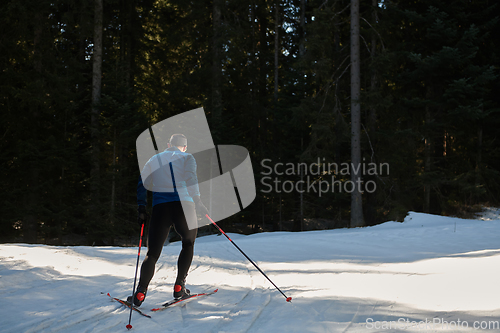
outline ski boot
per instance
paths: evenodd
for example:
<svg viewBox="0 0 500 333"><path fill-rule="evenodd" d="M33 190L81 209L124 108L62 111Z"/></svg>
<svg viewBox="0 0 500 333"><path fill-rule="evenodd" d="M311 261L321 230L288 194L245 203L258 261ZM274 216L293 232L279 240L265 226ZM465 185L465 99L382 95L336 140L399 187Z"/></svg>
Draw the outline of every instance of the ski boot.
<svg viewBox="0 0 500 333"><path fill-rule="evenodd" d="M174 291L173 295L175 299L178 299L185 298L190 295L190 290L185 288L185 280L176 283L174 287Z"/></svg>
<svg viewBox="0 0 500 333"><path fill-rule="evenodd" d="M127 301L137 307L141 306L146 296L147 290L143 290L139 285L134 295L132 296L128 296Z"/></svg>

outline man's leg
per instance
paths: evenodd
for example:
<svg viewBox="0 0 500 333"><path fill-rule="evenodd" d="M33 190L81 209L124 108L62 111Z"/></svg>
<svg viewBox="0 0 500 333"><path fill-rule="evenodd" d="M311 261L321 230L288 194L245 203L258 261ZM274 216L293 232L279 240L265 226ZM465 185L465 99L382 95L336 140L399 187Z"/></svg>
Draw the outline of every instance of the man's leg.
<svg viewBox="0 0 500 333"><path fill-rule="evenodd" d="M156 205L153 208L148 236L148 252L142 264L139 285L142 291L146 290L155 272L155 265L160 256L162 249L167 238L172 224L172 220L170 212L173 202L169 202Z"/></svg>
<svg viewBox="0 0 500 333"><path fill-rule="evenodd" d="M190 230L187 223L190 221L189 225L196 225L196 212L194 203L188 202L183 202L182 205L179 201L179 210L174 210L176 211L174 222L175 229L182 239L182 248L178 260L178 272L176 282L176 284L182 283L185 279L189 270L192 260L194 252L194 244L197 234L197 228Z"/></svg>

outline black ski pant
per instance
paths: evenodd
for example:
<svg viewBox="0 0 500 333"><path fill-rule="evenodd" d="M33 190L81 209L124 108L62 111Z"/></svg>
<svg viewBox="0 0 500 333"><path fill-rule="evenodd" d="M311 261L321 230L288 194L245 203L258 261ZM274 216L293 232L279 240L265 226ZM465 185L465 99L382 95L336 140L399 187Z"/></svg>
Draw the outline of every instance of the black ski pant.
<svg viewBox="0 0 500 333"><path fill-rule="evenodd" d="M172 225L180 236L182 240L182 248L178 260L178 268L176 284L184 280L186 277L192 261L194 250L194 244L197 234L197 228L190 230L187 221L191 221L189 225L196 225L196 212L194 203L177 201L158 204L153 207L149 229L148 240L148 252L142 264L139 285L140 290L146 290L155 272L155 265L160 256L163 247Z"/></svg>

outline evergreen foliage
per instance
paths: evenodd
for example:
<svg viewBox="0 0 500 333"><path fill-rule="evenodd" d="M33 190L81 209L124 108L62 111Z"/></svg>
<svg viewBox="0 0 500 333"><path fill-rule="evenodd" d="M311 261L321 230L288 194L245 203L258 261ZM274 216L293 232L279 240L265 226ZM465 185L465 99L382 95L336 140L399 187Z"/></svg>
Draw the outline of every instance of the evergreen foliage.
<svg viewBox="0 0 500 333"><path fill-rule="evenodd" d="M1 50L0 105L3 120L0 124L1 241L58 244L136 244L136 186L139 175L135 149L135 138L150 125L184 111L204 106L216 144L240 144L250 151L256 180L257 198L247 209L221 223L225 231L302 230L314 227L311 219L326 221L321 227L349 227L350 195L344 190L332 189L332 177L344 185L351 177L342 173L310 173L311 169L351 162L350 57L350 0L259 0L227 1L134 0L130 1L104 0L102 90L99 108L99 174L98 201L91 193L91 117L94 3L82 0L7 0L0 3ZM376 191L363 193L364 214L367 226L404 217L409 210L456 215L481 204L498 205L500 197L500 152L499 137L500 115L499 44L495 41L500 32L499 4L487 0L379 1L360 1L361 89L361 151L363 163L389 164L389 172L362 175L364 182L376 183ZM268 181L262 161L268 159L270 167L282 162L281 175L271 174ZM327 193L317 194L322 180L331 183ZM301 163L311 168L307 170L295 167ZM277 191L272 180L281 182Z"/></svg>

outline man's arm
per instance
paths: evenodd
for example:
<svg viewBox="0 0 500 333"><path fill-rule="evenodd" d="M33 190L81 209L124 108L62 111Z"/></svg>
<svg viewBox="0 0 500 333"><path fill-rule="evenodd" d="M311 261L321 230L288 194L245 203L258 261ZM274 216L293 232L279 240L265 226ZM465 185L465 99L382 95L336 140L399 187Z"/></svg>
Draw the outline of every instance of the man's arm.
<svg viewBox="0 0 500 333"><path fill-rule="evenodd" d="M137 186L137 202L138 206L146 206L147 204L147 191L143 184L141 175L140 177L139 175L139 180Z"/></svg>
<svg viewBox="0 0 500 333"><path fill-rule="evenodd" d="M151 191L152 185L152 181L151 166L150 164L152 160L152 157L144 166L142 171L139 177L139 180L137 186L137 202L138 206L146 206L147 204L147 189L144 185L142 177L146 177L146 184Z"/></svg>
<svg viewBox="0 0 500 333"><path fill-rule="evenodd" d="M184 174L186 179L186 183L189 195L193 198L197 212L202 216L209 215L209 211L204 205L201 200L200 195L198 182L196 170L197 166L194 158L191 154L185 162L185 170Z"/></svg>
<svg viewBox="0 0 500 333"><path fill-rule="evenodd" d="M184 171L185 181L189 195L193 198L197 196L199 197L200 195L198 182L197 175L197 167L195 159L192 155L189 155L186 161L185 160Z"/></svg>

